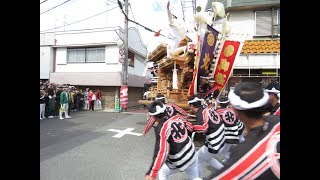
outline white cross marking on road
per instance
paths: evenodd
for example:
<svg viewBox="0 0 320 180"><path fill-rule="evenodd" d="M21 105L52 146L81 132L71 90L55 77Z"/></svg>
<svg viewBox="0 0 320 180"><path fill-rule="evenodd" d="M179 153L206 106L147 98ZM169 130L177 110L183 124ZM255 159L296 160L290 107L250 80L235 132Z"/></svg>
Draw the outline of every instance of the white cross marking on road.
<svg viewBox="0 0 320 180"><path fill-rule="evenodd" d="M119 132L115 135L111 137L120 138L123 136L127 134L138 136L140 136L143 134L131 132L131 131L135 129L133 128L128 128L124 130L109 129L107 131Z"/></svg>

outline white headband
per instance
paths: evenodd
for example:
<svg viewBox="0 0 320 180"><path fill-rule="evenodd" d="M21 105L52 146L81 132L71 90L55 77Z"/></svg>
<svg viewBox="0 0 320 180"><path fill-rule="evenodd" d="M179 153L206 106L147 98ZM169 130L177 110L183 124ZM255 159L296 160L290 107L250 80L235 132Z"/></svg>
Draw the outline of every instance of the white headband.
<svg viewBox="0 0 320 180"><path fill-rule="evenodd" d="M165 97L156 97L155 100L165 99Z"/></svg>
<svg viewBox="0 0 320 180"><path fill-rule="evenodd" d="M232 89L229 93L228 97L230 101L230 102L234 108L240 110L245 110L260 107L264 105L268 102L269 98L269 94L266 92L264 92L264 96L261 99L251 103L249 103L245 101L241 100L241 98L233 92L235 91L233 90Z"/></svg>
<svg viewBox="0 0 320 180"><path fill-rule="evenodd" d="M227 101L219 101L218 99L216 100L217 102L222 104L223 103L227 103L231 100L228 99Z"/></svg>
<svg viewBox="0 0 320 180"><path fill-rule="evenodd" d="M192 100L188 101L188 104L194 103L199 101L203 101L197 97L196 97Z"/></svg>
<svg viewBox="0 0 320 180"><path fill-rule="evenodd" d="M156 107L156 112L152 113L148 112L149 115L157 115L164 112L166 108L166 107L164 104L162 109L158 104Z"/></svg>
<svg viewBox="0 0 320 180"><path fill-rule="evenodd" d="M277 94L281 92L273 87L271 90L267 89L266 88L265 92L273 93Z"/></svg>

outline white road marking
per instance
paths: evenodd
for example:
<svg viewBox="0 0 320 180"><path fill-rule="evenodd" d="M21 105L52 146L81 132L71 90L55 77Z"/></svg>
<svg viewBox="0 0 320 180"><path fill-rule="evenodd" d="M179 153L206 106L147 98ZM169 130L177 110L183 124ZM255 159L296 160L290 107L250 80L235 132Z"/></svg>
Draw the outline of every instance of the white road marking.
<svg viewBox="0 0 320 180"><path fill-rule="evenodd" d="M106 131L119 132L115 135L111 137L120 138L123 136L127 134L138 136L142 136L143 134L132 132L131 131L135 129L133 128L128 128L124 130L110 129L109 129Z"/></svg>

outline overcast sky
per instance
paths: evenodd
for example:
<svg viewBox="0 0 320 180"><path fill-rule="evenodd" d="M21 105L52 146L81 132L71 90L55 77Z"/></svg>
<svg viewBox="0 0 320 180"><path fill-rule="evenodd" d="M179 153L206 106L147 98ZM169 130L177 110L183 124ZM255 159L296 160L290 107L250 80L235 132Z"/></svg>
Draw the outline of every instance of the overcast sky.
<svg viewBox="0 0 320 180"><path fill-rule="evenodd" d="M40 14L40 32L51 28L53 32L53 28L61 26L63 27L55 29L57 31L80 29L88 29L106 27L115 26L119 26L123 28L124 24L123 21L124 17L121 13L116 0L71 0L58 7L46 12L45 11L66 1L67 0L48 0L40 4ZM129 7L129 18L134 19L141 24L150 28L156 31L160 29L164 29L168 27L167 12L166 8L167 0L128 0L131 5L131 10ZM152 48L160 42L164 41L164 38L155 38L152 33L139 26L139 30L143 40L144 44L149 45L148 49ZM181 0L170 0L173 10L173 14L179 17L182 17ZM89 19L70 25L64 26L66 24L70 23L90 17L100 13L102 14ZM197 5L204 7L207 0L197 0ZM137 26L129 22L129 26ZM110 9L110 11L103 13L105 11ZM40 0L41 2L45 0Z"/></svg>

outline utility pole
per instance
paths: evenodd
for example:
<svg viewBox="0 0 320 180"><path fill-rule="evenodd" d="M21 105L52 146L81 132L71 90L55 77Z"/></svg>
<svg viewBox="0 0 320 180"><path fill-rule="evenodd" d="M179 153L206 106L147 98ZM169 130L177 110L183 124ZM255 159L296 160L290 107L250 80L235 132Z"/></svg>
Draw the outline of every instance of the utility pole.
<svg viewBox="0 0 320 180"><path fill-rule="evenodd" d="M128 0L124 0L125 12L124 10L125 15L124 32L123 43L124 49L124 53L125 57L124 58L124 62L122 66L122 85L120 89L120 104L122 111L127 111L128 95L128 3L129 5ZM117 2L120 3L120 1ZM120 5L119 5L120 7L122 6Z"/></svg>
<svg viewBox="0 0 320 180"><path fill-rule="evenodd" d="M124 63L122 67L123 81L123 85L128 85L128 18L127 20L128 14L128 0L124 0L125 14L126 14L124 26L124 52L125 56Z"/></svg>

